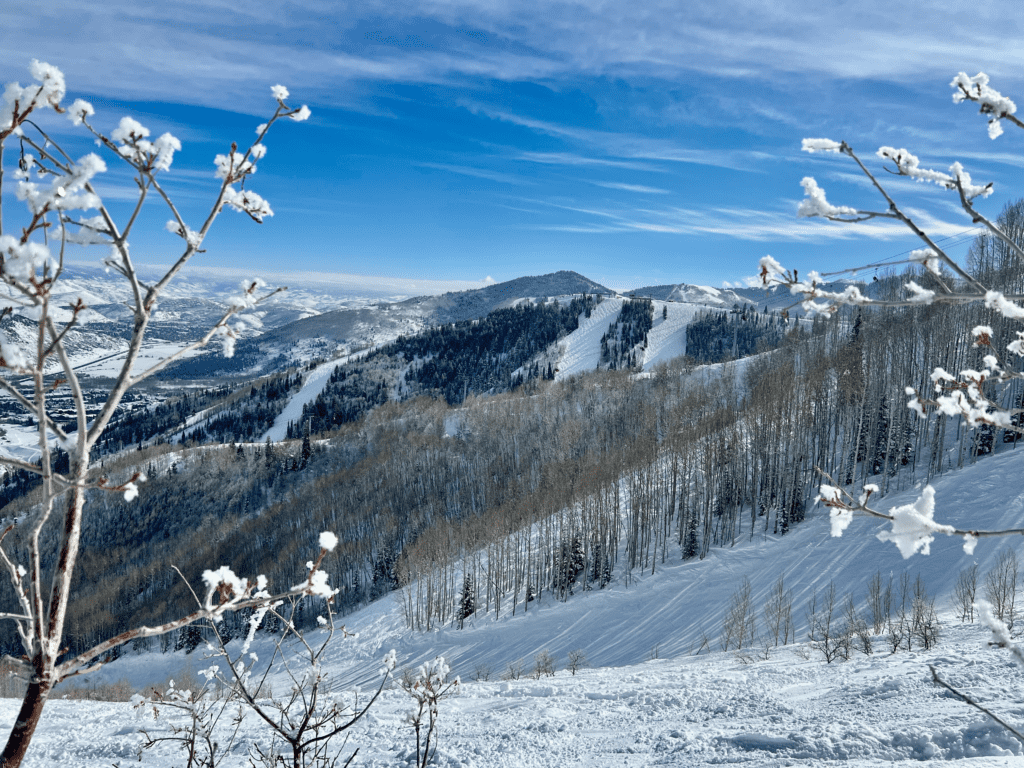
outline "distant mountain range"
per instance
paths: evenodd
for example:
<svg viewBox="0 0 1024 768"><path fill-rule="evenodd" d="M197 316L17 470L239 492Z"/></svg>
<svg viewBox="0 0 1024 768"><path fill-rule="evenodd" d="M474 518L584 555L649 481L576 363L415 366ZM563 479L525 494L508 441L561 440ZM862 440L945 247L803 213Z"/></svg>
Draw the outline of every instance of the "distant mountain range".
<svg viewBox="0 0 1024 768"><path fill-rule="evenodd" d="M576 272L561 271L539 276L527 276L474 289L401 299L393 294L395 288L415 288L418 284L365 278L365 285L356 277L326 281L320 286L304 280L259 308L253 315L261 322L244 331L234 359L224 358L219 348L212 348L167 370L167 377L201 378L263 374L318 357L330 357L387 343L402 335L412 335L432 326L481 318L493 311L523 301L585 294L620 295L720 308L751 304L776 310L794 305L795 298L786 290L733 289L681 284L647 286L619 293ZM73 359L80 364L124 351L131 315L124 279L100 268L77 265L67 270L54 292L59 304L70 304L75 297L82 297L90 308L86 323L67 336ZM186 343L220 319L229 297L239 292L241 280L214 272L182 275L170 284L151 322L148 338L151 342ZM11 317L2 324L10 336L29 342L30 325ZM142 268L142 277L152 277Z"/></svg>

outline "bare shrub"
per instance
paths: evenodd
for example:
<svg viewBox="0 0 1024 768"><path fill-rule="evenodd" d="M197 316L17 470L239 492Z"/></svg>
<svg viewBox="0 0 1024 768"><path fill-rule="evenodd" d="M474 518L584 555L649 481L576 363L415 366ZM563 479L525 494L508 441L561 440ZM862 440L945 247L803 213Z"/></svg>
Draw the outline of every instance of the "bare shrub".
<svg viewBox="0 0 1024 768"><path fill-rule="evenodd" d="M766 642L770 640L773 646L786 645L794 639L794 631L792 619L792 608L793 600L792 591L785 588L784 574L780 574L767 599L763 611L763 621L767 635Z"/></svg>
<svg viewBox="0 0 1024 768"><path fill-rule="evenodd" d="M575 649L568 652L566 669L574 676L581 669L589 665L584 649Z"/></svg>
<svg viewBox="0 0 1024 768"><path fill-rule="evenodd" d="M526 665L524 659L518 659L508 663L506 670L502 677L503 680L519 680L524 674Z"/></svg>
<svg viewBox="0 0 1024 768"><path fill-rule="evenodd" d="M827 664L837 660L848 660L850 651L850 636L846 626L840 619L835 583L830 581L828 587L820 592L815 590L805 612L809 628L808 637L813 648L822 653Z"/></svg>
<svg viewBox="0 0 1024 768"><path fill-rule="evenodd" d="M88 683L73 685L65 684L55 689L55 695L62 699L78 701L97 701L126 702L131 701L137 692L126 678L112 683Z"/></svg>
<svg viewBox="0 0 1024 768"><path fill-rule="evenodd" d="M1015 550L1011 548L1007 548L1001 551L996 565L986 576L984 587L985 597L991 604L997 618L1006 624L1008 630L1012 633L1014 628L1016 610L1015 606L1017 589L1019 582L1019 565Z"/></svg>
<svg viewBox="0 0 1024 768"><path fill-rule="evenodd" d="M919 574L914 583L910 623L911 635L918 640L923 648L927 650L935 645L939 636L938 620L934 607L934 597L929 595L923 577Z"/></svg>
<svg viewBox="0 0 1024 768"><path fill-rule="evenodd" d="M481 663L475 666L474 671L474 679L479 682L482 681L489 681L492 674L492 668L488 665Z"/></svg>
<svg viewBox="0 0 1024 768"><path fill-rule="evenodd" d="M850 639L851 646L866 655L871 655L873 651L871 629L859 613L852 595L848 593L844 607L845 630Z"/></svg>
<svg viewBox="0 0 1024 768"><path fill-rule="evenodd" d="M752 589L749 579L745 575L738 590L731 597L729 609L723 621L722 635L720 642L723 651L732 648L740 650L753 644L756 634L756 613L754 609L751 595Z"/></svg>
<svg viewBox="0 0 1024 768"><path fill-rule="evenodd" d="M554 676L556 668L557 658L546 650L542 650L535 655L534 662L535 662L533 671L534 677L538 679L543 676Z"/></svg>
<svg viewBox="0 0 1024 768"><path fill-rule="evenodd" d="M954 588L954 607L961 621L973 623L978 581L978 566L976 562L967 568L961 570Z"/></svg>
<svg viewBox="0 0 1024 768"><path fill-rule="evenodd" d="M885 628L891 612L893 588L893 578L891 572L887 581L883 581L880 571L876 571L869 581L868 585L867 606L872 630L875 635L881 634Z"/></svg>

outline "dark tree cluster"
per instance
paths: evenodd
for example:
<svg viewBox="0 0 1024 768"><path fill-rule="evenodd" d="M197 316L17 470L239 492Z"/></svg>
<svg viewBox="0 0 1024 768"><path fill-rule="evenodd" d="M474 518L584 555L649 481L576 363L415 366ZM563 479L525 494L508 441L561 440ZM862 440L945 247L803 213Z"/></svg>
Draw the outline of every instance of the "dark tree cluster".
<svg viewBox="0 0 1024 768"><path fill-rule="evenodd" d="M296 439L306 430L313 434L321 434L358 420L374 408L389 401L391 389L383 372L371 365L357 364L336 367L322 393L313 401L303 406L302 415L298 424L292 423L288 425L287 435L288 439Z"/></svg>
<svg viewBox="0 0 1024 768"><path fill-rule="evenodd" d="M460 403L470 394L506 391L516 372L559 338L578 329L579 318L591 310L595 301L594 296L584 295L572 299L566 307L554 302L523 303L511 308L495 310L482 319L441 326L414 337L402 338L382 350L383 354L400 356L413 364L405 375L406 384L418 394L440 394L451 406Z"/></svg>
<svg viewBox="0 0 1024 768"><path fill-rule="evenodd" d="M403 336L353 364L339 366L316 401L304 407L299 425L290 426L288 436L297 438L307 424L314 435L355 420L390 399L406 399L420 395L441 397L451 405L458 405L469 395L505 392L533 378L553 379L555 372L551 365L541 366L531 360L558 339L578 328L579 318L592 310L596 303L594 295L580 295L564 306L554 301L524 302L513 307L495 310L483 318L437 326L412 336Z"/></svg>
<svg viewBox="0 0 1024 768"><path fill-rule="evenodd" d="M601 338L601 355L600 359L602 366L612 370L621 369L636 369L642 366L642 354L638 359L638 353L647 348L647 336L653 326L653 302L649 299L626 299L615 322L611 323L608 330Z"/></svg>
<svg viewBox="0 0 1024 768"><path fill-rule="evenodd" d="M732 359L738 359L779 347L789 327L786 319L774 313L759 313L753 308L743 309L735 308L731 311L710 310L702 313L686 328L686 354L700 364L710 364Z"/></svg>

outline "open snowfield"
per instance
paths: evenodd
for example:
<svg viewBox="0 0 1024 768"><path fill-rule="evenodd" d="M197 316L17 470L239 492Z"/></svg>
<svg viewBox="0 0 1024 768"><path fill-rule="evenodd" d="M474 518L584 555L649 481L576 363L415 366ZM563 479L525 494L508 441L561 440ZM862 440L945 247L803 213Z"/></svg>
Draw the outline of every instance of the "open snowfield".
<svg viewBox="0 0 1024 768"><path fill-rule="evenodd" d="M832 538L826 513L818 508L787 537L747 536L730 549L712 550L705 560L680 563L676 558L625 586L621 572L609 588L577 594L562 605L546 594L525 613L476 614L462 631L450 626L423 635L407 632L397 600L384 599L343 620L358 637L334 641L327 667L343 690L359 685L366 696L388 648L397 649L400 670L443 655L464 681L457 696L442 703L439 766L697 766L737 763L760 766L907 765L929 759L969 766L1024 765L1024 750L1012 736L930 682L927 664L934 664L943 677L1014 723L1024 724L1024 675L1003 650L987 648L988 630L958 623L948 606L958 571L975 561L984 575L1003 548L1018 541L982 541L971 558L957 539L937 538L930 554L904 561L894 546L876 539L880 523L858 518L841 539ZM935 650L889 653L883 636L875 639L875 654L828 665L806 643L804 608L808 595L834 578L841 595L850 590L862 602L868 578L877 570L898 576L903 570L922 576L943 614L942 638ZM133 762L140 724L129 704L55 702L47 709L28 764L98 766ZM1024 515L1024 452L1010 451L937 479L937 520L987 528L1017 524ZM798 644L760 655L721 651L718 639L723 614L741 576L750 577L757 608L781 572L794 590ZM411 703L402 690L387 691L352 737L360 765L389 766L409 764L413 733L404 720ZM138 689L180 674L182 664L205 667L201 649L192 655L127 655L98 673L97 680L128 679ZM557 675L538 679L500 680L510 665L522 659L528 671L538 651L549 650L558 660ZM232 765L245 765L245 745L268 738L254 717L248 716ZM574 677L564 670L568 650L583 649L591 665ZM169 749L144 754L143 763L166 767L183 762ZM0 700L0 723L11 723L17 704ZM891 495L881 506L909 503L915 491ZM474 679L483 668L491 670L488 682ZM269 643L263 638L260 656L269 657ZM711 648L700 648L705 633Z"/></svg>
<svg viewBox="0 0 1024 768"><path fill-rule="evenodd" d="M646 661L636 665L581 670L575 677L560 669L553 678L477 682L464 675L457 695L440 703L440 746L435 765L492 768L595 766L706 766L735 763L753 766L845 766L912 765L931 760L973 768L1021 765L1022 747L1009 733L931 684L926 665L931 663L950 681L1019 723L1024 717L1024 680L1004 652L983 648L984 633L977 627L956 625L937 651L855 657L847 663L827 665L798 646L773 652L768 660L741 661L733 652ZM106 766L136 764L140 727L166 731L169 721L135 711L130 704L54 701L48 707L26 765ZM386 690L367 717L353 728L349 749L360 747L356 765L379 767L413 765L413 734L405 719L411 702L403 690ZM250 713L243 724L236 746L224 765L245 765L248 744L267 741L266 729ZM141 765L172 766L185 764L172 745L163 745L142 754ZM1 700L0 716L7 723L15 715L15 701Z"/></svg>

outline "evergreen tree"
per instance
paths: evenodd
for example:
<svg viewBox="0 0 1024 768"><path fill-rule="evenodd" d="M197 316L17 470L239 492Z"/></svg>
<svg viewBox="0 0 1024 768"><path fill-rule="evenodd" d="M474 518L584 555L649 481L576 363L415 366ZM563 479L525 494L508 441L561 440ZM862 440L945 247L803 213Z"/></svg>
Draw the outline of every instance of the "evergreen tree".
<svg viewBox="0 0 1024 768"><path fill-rule="evenodd" d="M202 641L202 634L200 629L197 625L191 624L183 627L178 631L174 646L174 651L184 650L187 655L195 650Z"/></svg>
<svg viewBox="0 0 1024 768"><path fill-rule="evenodd" d="M304 468L308 465L309 458L311 457L312 451L309 432L307 428L303 437L301 452L301 467Z"/></svg>
<svg viewBox="0 0 1024 768"><path fill-rule="evenodd" d="M475 586L473 576L467 573L464 577L459 607L456 616L458 623L459 629L463 628L465 619L471 616L475 611Z"/></svg>
<svg viewBox="0 0 1024 768"><path fill-rule="evenodd" d="M697 515L691 511L687 517L686 530L682 550L682 555L683 559L691 559L699 554L699 547L697 525Z"/></svg>

